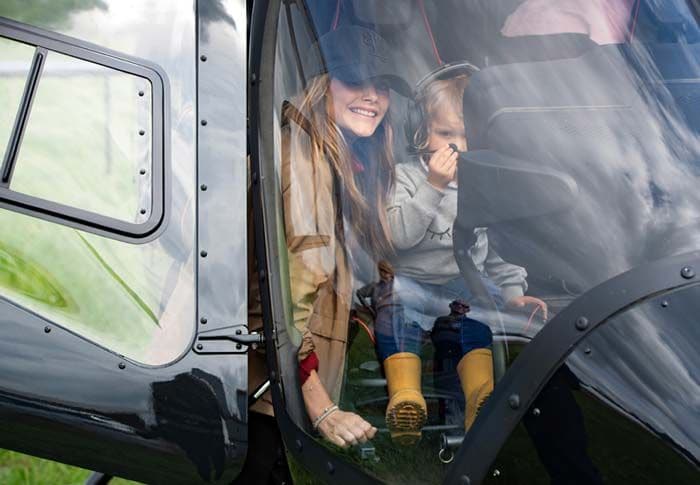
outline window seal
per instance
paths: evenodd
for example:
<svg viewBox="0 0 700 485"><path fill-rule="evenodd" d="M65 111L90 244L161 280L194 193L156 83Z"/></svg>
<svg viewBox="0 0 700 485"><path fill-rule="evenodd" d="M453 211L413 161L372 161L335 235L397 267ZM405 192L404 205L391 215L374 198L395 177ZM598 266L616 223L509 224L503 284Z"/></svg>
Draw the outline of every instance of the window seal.
<svg viewBox="0 0 700 485"><path fill-rule="evenodd" d="M30 45L37 48L3 163L0 182L0 208L17 212L125 242L142 244L154 240L164 229L170 197L170 183L169 156L170 152L168 103L169 95L169 84L164 70L154 63L122 54L90 43L0 17L0 37ZM21 147L22 136L28 117L36 87L40 81L41 68L35 69L37 54L42 52L44 59L48 52L54 52L145 79L150 83L152 96L151 113L152 126L151 147L151 210L147 220L141 223L132 223L79 208L50 201L10 190L9 186L15 159Z"/></svg>
<svg viewBox="0 0 700 485"><path fill-rule="evenodd" d="M9 188L10 181L21 142L31 110L32 102L34 98L45 60L47 56L47 52L45 48L37 47L34 54L21 100L20 105L10 137L2 166L2 176L0 182L0 186Z"/></svg>

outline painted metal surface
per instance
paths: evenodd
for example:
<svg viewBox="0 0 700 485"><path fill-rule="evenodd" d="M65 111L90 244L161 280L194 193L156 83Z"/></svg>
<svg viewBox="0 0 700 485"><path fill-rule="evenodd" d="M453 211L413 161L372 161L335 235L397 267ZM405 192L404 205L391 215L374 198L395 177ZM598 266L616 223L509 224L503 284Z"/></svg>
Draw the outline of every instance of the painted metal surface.
<svg viewBox="0 0 700 485"><path fill-rule="evenodd" d="M247 363L245 355L197 354L192 348L196 330L197 264L199 248L208 247L199 295L213 327L246 324L245 229L245 13L243 2L143 2L99 1L61 9L55 5L17 11L0 8L0 14L153 63L162 69L170 85L169 112L170 174L165 230L153 241L138 246L78 232L15 214L17 238L25 225L38 225L53 237L59 259L66 256L83 275L92 269L60 238L75 238L97 264L97 274L114 282L119 274L120 289L150 308L149 319L155 331L144 332L135 327L120 298L111 298L99 283L91 287L76 273L62 275L35 263L49 286L43 302L25 291L25 300L15 301L16 283L5 282L0 299L0 353L0 446L148 483L230 483L242 466L247 447ZM64 322L52 309L62 300L79 309L91 299L104 300L104 318ZM201 201L211 213L196 230L197 158L203 183L212 188ZM207 118L207 126L199 125L198 110ZM138 271L124 271L136 264ZM208 55L205 62L197 54Z"/></svg>
<svg viewBox="0 0 700 485"><path fill-rule="evenodd" d="M246 111L247 95L246 70L247 27L244 1L236 0L224 2L199 2L199 45L197 58L198 80L198 241L198 331L201 337L208 332L247 323L247 213Z"/></svg>
<svg viewBox="0 0 700 485"><path fill-rule="evenodd" d="M145 367L135 364L96 346L86 344L83 339L6 301L0 303L0 350L3 356L0 377L0 447L7 448L147 483L229 483L237 474L245 455L247 436L244 420L248 391L240 386L242 369L229 357L189 354L174 364L163 367Z"/></svg>

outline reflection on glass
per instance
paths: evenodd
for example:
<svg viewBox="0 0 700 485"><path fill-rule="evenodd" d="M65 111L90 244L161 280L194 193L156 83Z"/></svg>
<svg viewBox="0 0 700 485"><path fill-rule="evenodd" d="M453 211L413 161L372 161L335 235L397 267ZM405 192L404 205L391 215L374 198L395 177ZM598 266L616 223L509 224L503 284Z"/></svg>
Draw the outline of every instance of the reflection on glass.
<svg viewBox="0 0 700 485"><path fill-rule="evenodd" d="M17 114L35 49L28 45L6 39L0 37L0 151L4 156Z"/></svg>
<svg viewBox="0 0 700 485"><path fill-rule="evenodd" d="M151 208L151 141L152 133L150 84L145 79L53 52L48 52L44 67L17 159L10 187L14 191L133 223L145 222Z"/></svg>
<svg viewBox="0 0 700 485"><path fill-rule="evenodd" d="M195 59L196 49L194 19L190 2L151 2L127 3L117 0L82 1L80 6L59 6L54 2L0 2L0 14L160 65L169 80L170 96L165 107L170 116L170 204L165 209L170 222L158 239L144 244L130 244L82 232L7 210L0 211L0 226L10 229L0 234L0 292L3 297L86 338L85 346L95 343L129 359L149 365L162 365L173 361L188 349L195 330L194 225L195 151L195 63L182 63L182 58ZM33 167L33 171L56 173L62 166L70 169L59 176L77 192L70 194L47 176L32 182L32 173L26 173L28 184L52 182L57 187L41 186L41 197L71 203L132 222L144 220L149 214L140 214L142 200L150 203L150 86L143 80L120 73L105 74L105 69L50 52L48 59L58 59L53 74L44 69L38 95L42 97L42 86L57 95L53 99L35 100L30 121L42 125L35 134L37 158L26 163L44 160L48 166ZM147 173L141 176L136 160L146 163ZM62 135L70 134L69 144L62 144ZM144 137L137 134L142 123L146 127ZM66 99L57 94L64 92L75 98ZM76 82L85 92L67 85ZM106 172L110 153L112 172ZM5 91L0 89L0 99L4 99ZM17 89L21 95L24 80ZM65 128L60 123L75 123Z"/></svg>
<svg viewBox="0 0 700 485"><path fill-rule="evenodd" d="M379 429L373 442L343 454L385 481L438 481L445 469L438 458L438 433L463 434L506 367L549 320L582 294L623 272L658 259L697 249L700 239L698 183L700 152L700 39L696 17L685 2L564 2L426 2L394 2L393 10L367 2L305 2L304 9L294 2L283 6L279 24L275 85L276 153L279 209L283 214L281 253L289 255L289 265L281 260L283 274L288 274L290 317L282 331L313 322L312 338L327 338L335 342L334 366L342 353L346 369L332 375L340 390L340 409L353 411ZM323 90L324 102L314 108L335 114L334 124L314 125L314 109L302 110L300 94L317 89L318 58L323 56L332 81L342 75L331 68L342 54L341 43L320 54L312 47L319 37L369 25L390 46L386 62L399 61L395 74L411 84L416 98L408 101L395 92L389 93L387 113L369 110L380 97L371 95L354 104ZM562 369L539 403L570 403L561 422L548 424L562 429L561 440L571 440L572 467L594 484L608 473L587 454L585 424L575 391L571 390L571 372ZM342 121L364 114L392 134L390 188L386 193L380 177L366 177L384 154L382 148L367 142L374 134L353 132ZM356 182L372 213L385 215L391 250L379 251L366 240L381 224L370 216L353 225L350 180ZM355 165L341 177L328 159L349 155ZM290 152L311 164L307 173L289 171ZM322 310L317 302L332 295L339 297L333 313ZM344 143L319 143L314 138L330 133ZM560 449L560 443L544 439L537 450ZM482 364L470 366L468 356L475 351L485 357ZM290 197L304 198L302 210L290 210ZM326 285L296 299L303 285ZM295 342L304 353L307 337L297 332ZM360 40L354 48L358 54L373 41ZM343 320L348 308L353 308L349 329ZM384 76L375 76L368 84L376 88ZM542 477L554 469L535 465ZM542 432L527 424L536 442ZM290 116L290 105L304 116Z"/></svg>
<svg viewBox="0 0 700 485"><path fill-rule="evenodd" d="M494 465L500 476L494 483L560 483L696 483L700 478L700 400L700 384L693 373L699 364L696 347L700 339L700 332L694 323L699 307L700 288L696 286L676 293L655 298L637 306L610 320L583 341L545 387L503 449Z"/></svg>

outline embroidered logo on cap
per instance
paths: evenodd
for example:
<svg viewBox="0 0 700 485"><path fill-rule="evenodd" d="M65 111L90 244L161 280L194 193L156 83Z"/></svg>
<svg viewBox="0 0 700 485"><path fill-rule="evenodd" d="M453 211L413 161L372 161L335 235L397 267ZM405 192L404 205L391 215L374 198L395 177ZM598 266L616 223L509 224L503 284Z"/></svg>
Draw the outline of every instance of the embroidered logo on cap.
<svg viewBox="0 0 700 485"><path fill-rule="evenodd" d="M369 31L362 31L362 43L367 47L370 54L385 62L389 59L386 56L379 52L379 48L380 49L378 36L376 33Z"/></svg>

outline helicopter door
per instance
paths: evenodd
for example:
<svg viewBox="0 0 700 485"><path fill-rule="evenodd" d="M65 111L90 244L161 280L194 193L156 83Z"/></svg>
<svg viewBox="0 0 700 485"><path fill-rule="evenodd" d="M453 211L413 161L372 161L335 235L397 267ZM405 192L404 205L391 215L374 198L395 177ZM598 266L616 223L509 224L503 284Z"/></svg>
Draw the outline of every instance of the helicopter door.
<svg viewBox="0 0 700 485"><path fill-rule="evenodd" d="M681 428L695 425L692 373L696 333L692 329L692 286L697 281L700 202L697 191L699 150L697 110L700 44L697 10L690 2L566 2L425 2L299 1L256 3L252 21L253 126L258 219L266 223L259 237L267 310L275 411L291 454L306 470L336 482L480 483L506 474L505 483L575 482L560 472L564 462L588 483L623 480L612 462L601 461L600 446L609 445L634 469L660 473L643 458L653 453L671 454L681 482L697 476L697 444ZM616 430L628 430L643 447L605 438ZM680 300L651 298L678 288ZM406 97L396 76L413 88ZM374 427L359 435L347 429Z"/></svg>
<svg viewBox="0 0 700 485"><path fill-rule="evenodd" d="M247 388L246 346L228 338L246 334L245 234L236 229L245 226L245 10L241 2L198 2L147 2L132 6L116 1L97 1L62 7L31 2L0 6L0 151L4 154L0 187L0 347L0 446L147 483L230 482L236 475L246 454Z"/></svg>

